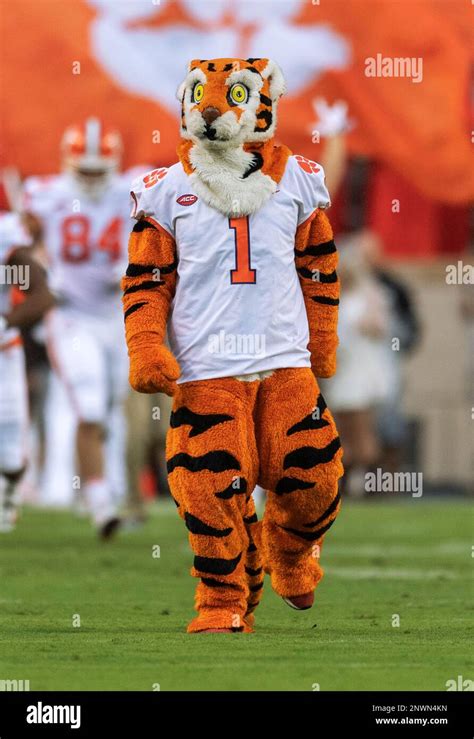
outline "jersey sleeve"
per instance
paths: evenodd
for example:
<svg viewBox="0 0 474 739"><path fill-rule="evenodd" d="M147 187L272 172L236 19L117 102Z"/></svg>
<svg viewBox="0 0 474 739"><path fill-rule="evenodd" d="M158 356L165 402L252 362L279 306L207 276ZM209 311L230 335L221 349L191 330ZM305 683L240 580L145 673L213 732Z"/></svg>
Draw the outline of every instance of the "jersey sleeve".
<svg viewBox="0 0 474 739"><path fill-rule="evenodd" d="M22 206L23 210L30 213L38 218L42 221L48 216L52 206L51 183L53 178L45 177L28 177L23 184L23 189Z"/></svg>
<svg viewBox="0 0 474 739"><path fill-rule="evenodd" d="M19 247L31 245L31 238L23 225L19 216L13 213L0 214L0 260L3 264L7 264L15 250Z"/></svg>
<svg viewBox="0 0 474 739"><path fill-rule="evenodd" d="M298 203L298 227L309 219L317 209L326 209L330 207L331 203L329 194L325 184L325 177L322 165L300 155L290 157L292 169L294 193Z"/></svg>
<svg viewBox="0 0 474 739"><path fill-rule="evenodd" d="M138 220L145 219L174 238L174 229L172 217L173 189L168 186L169 172L167 168L153 170L133 180L130 193L132 202L131 218Z"/></svg>

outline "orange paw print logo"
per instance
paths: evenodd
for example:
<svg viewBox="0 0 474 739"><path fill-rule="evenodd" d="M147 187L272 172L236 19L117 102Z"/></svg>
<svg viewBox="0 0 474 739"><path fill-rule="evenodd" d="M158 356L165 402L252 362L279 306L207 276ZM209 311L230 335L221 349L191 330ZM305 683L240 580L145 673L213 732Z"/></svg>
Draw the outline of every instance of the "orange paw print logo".
<svg viewBox="0 0 474 739"><path fill-rule="evenodd" d="M153 187L157 182L165 177L168 171L167 168L162 168L154 170L144 177L143 180L146 189Z"/></svg>
<svg viewBox="0 0 474 739"><path fill-rule="evenodd" d="M317 163L301 155L296 155L295 158L299 165L306 173L311 174L316 173L320 171L320 167L318 167Z"/></svg>

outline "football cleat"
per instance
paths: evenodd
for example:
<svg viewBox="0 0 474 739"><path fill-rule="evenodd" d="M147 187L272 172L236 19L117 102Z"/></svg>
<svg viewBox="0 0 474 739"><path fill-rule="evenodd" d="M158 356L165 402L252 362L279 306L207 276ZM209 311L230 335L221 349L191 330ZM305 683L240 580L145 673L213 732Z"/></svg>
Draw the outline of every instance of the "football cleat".
<svg viewBox="0 0 474 739"><path fill-rule="evenodd" d="M99 537L102 541L108 541L114 537L120 527L121 523L121 519L115 516L108 519L100 526L98 531Z"/></svg>
<svg viewBox="0 0 474 739"><path fill-rule="evenodd" d="M292 608L296 610L306 610L312 607L314 600L314 592L312 591L305 594L294 596L283 597L284 602Z"/></svg>

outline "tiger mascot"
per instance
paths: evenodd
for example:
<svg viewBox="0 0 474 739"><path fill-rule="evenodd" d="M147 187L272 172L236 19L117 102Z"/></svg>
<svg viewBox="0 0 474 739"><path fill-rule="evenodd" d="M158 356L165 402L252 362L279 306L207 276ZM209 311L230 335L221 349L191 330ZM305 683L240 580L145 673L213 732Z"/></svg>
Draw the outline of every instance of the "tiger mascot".
<svg viewBox="0 0 474 739"><path fill-rule="evenodd" d="M132 388L142 393L165 393L174 397L166 450L170 490L187 529L194 556L192 575L198 579L195 602L196 616L188 626L188 632L252 632L255 610L262 593L264 573L269 573L273 589L293 608L301 610L312 606L315 588L323 573L318 561L322 540L339 512L338 481L343 472L341 445L332 416L319 390L316 377L331 377L336 366L338 296L337 255L331 228L324 211L330 204L321 166L275 143L276 107L286 87L279 67L269 59L192 60L178 94L182 110L178 163L135 180L132 187L134 227L130 237L128 270L123 280L123 301ZM268 490L263 521L258 522L252 495L256 483ZM167 328L171 350L164 343Z"/></svg>

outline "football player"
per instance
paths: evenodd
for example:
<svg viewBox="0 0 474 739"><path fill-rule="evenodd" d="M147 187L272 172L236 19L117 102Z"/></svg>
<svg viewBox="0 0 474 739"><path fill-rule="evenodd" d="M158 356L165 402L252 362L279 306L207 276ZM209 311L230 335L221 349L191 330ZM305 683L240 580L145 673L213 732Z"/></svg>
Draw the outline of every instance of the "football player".
<svg viewBox="0 0 474 739"><path fill-rule="evenodd" d="M51 286L58 304L47 320L48 350L52 365L63 382L77 417L76 440L80 487L100 536L104 539L111 537L120 523L117 513L118 496L112 479L123 466L123 448L115 443L114 464L106 463L106 437L122 431L121 405L127 389L127 359L123 325L120 316L119 277L126 263L127 235L129 228L129 180L121 177L119 171L123 143L118 132L107 128L96 118L90 118L83 124L66 129L61 146L63 171L59 176L29 178L25 184L25 210L40 222L49 263Z"/></svg>
<svg viewBox="0 0 474 739"><path fill-rule="evenodd" d="M28 415L27 388L23 348L19 329L28 327L40 319L53 304L53 299L48 289L44 271L31 255L30 239L17 214L3 211L0 215L0 428L0 532L4 533L13 530L16 520L16 490L26 468ZM14 290L24 292L24 299L13 301Z"/></svg>

